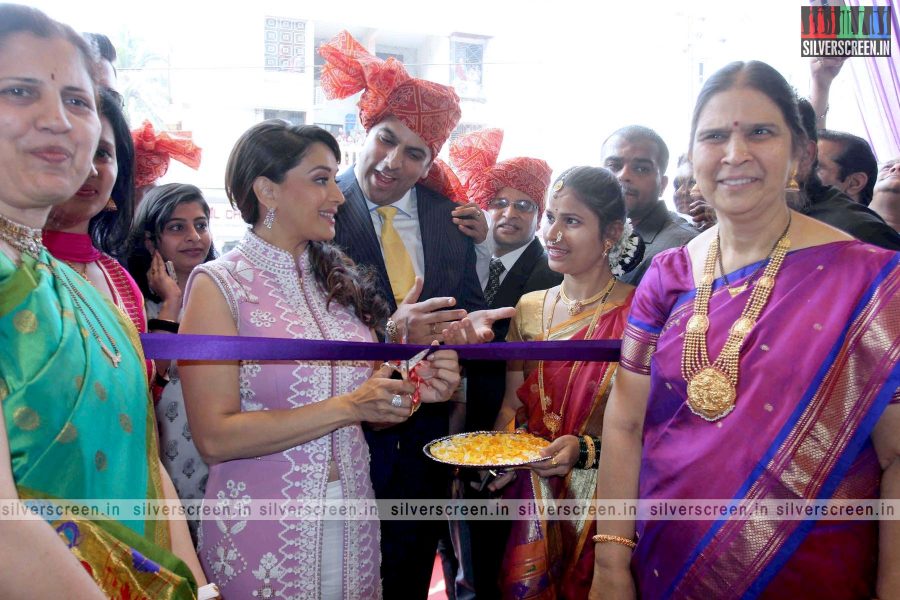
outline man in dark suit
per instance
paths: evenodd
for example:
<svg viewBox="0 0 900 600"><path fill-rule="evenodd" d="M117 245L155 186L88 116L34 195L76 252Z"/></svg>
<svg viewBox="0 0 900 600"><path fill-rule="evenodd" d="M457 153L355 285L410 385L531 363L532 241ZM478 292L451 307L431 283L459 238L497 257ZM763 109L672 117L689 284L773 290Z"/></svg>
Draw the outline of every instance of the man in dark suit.
<svg viewBox="0 0 900 600"><path fill-rule="evenodd" d="M668 210L660 196L668 181L665 175L669 157L668 148L660 136L653 130L639 125L632 125L617 130L606 139L601 150L602 165L616 175L623 189L628 218L633 222L634 229L645 243L645 252L641 263L632 271L621 277L620 281L636 286L650 265L653 257L664 250L682 246L698 235L698 231L675 213Z"/></svg>
<svg viewBox="0 0 900 600"><path fill-rule="evenodd" d="M383 62L371 55L345 31L319 49L326 62L322 75L323 87L330 98L344 97L365 88L360 104L360 119L368 134L357 163L336 179L346 201L337 214L335 242L357 263L373 268L384 296L394 311L392 322L405 329L411 343L427 343L442 339L441 332L449 324L468 316L477 331L489 330L495 316L506 317L510 311L483 311L484 300L476 272L474 243L453 225L451 213L457 205L444 194L434 159L460 118L459 100L452 88L410 77L398 61ZM448 405L428 404L400 426L365 430L371 456L370 471L377 499L447 499L451 473L425 457L421 448L428 442L448 433ZM445 521L382 520L381 531L383 593L386 598L426 598L438 540L447 527Z"/></svg>

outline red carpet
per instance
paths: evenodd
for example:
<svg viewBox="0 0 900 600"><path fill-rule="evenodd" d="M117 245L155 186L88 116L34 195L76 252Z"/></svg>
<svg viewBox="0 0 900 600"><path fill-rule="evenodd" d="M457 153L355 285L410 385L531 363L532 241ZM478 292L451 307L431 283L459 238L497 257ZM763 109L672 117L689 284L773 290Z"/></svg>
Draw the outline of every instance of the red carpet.
<svg viewBox="0 0 900 600"><path fill-rule="evenodd" d="M428 598L428 600L447 600L446 588L440 559L439 556L436 556L431 581Z"/></svg>

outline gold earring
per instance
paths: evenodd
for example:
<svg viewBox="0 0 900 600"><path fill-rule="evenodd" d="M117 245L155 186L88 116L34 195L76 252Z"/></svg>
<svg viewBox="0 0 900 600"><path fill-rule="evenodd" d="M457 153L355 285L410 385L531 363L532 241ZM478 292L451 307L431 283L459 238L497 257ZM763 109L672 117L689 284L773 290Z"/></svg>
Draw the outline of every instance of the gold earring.
<svg viewBox="0 0 900 600"><path fill-rule="evenodd" d="M792 170L790 179L786 187L786 191L797 192L800 188L796 178L797 171L796 167Z"/></svg>
<svg viewBox="0 0 900 600"><path fill-rule="evenodd" d="M113 199L114 198L109 198L107 203L103 209L103 211L110 212L116 212L118 209Z"/></svg>

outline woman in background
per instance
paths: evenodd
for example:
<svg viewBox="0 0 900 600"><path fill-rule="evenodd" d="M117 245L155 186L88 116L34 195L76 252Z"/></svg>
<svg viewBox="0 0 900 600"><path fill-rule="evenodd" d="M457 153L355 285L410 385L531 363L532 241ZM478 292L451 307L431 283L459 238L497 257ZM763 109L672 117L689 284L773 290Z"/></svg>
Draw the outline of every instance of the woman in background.
<svg viewBox="0 0 900 600"><path fill-rule="evenodd" d="M133 216L133 165L134 151L131 135L118 98L105 89L100 89L100 104L101 136L93 161L95 174L91 174L71 198L53 209L44 228L44 243L54 257L66 263L116 306L131 320L138 332L146 332L146 324L142 295L134 280L117 260L126 258L127 250L127 239Z"/></svg>
<svg viewBox="0 0 900 600"><path fill-rule="evenodd" d="M130 271L144 295L149 331L153 333L177 333L182 310L183 290L194 267L216 258L216 254L209 229L210 209L200 190L193 185L172 183L156 187L147 192L138 210L130 237L131 252L127 262ZM176 361L156 360L155 364L154 385L157 419L160 435L161 458L182 500L198 500L203 498L208 470L193 442L187 418ZM197 520L189 520L192 532L196 532Z"/></svg>

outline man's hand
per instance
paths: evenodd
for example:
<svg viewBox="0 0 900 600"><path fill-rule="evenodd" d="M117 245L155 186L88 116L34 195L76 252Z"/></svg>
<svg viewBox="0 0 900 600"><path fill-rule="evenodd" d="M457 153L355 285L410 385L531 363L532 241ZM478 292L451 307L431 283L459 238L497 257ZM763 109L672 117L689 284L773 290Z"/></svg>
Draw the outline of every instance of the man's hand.
<svg viewBox="0 0 900 600"><path fill-rule="evenodd" d="M487 343L493 340L494 336L492 326L498 320L514 317L516 313L515 308L511 307L500 308L473 312L459 322L450 324L443 332L443 336L446 343L456 345L462 345L480 343Z"/></svg>
<svg viewBox="0 0 900 600"><path fill-rule="evenodd" d="M484 242L488 235L489 227L487 216L475 202L470 203L460 206L453 210L451 214L453 223L457 225L460 231L465 235L473 239L476 244Z"/></svg>
<svg viewBox="0 0 900 600"><path fill-rule="evenodd" d="M454 297L437 297L421 302L417 302L423 287L423 281L422 277L416 277L415 283L391 318L401 329L405 327L404 334L406 339L398 340L412 344L429 344L444 341L442 332L452 324L466 317L467 311L461 309L451 310L442 310L455 305L456 301Z"/></svg>

